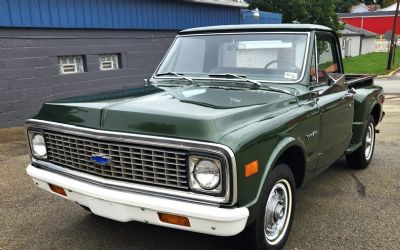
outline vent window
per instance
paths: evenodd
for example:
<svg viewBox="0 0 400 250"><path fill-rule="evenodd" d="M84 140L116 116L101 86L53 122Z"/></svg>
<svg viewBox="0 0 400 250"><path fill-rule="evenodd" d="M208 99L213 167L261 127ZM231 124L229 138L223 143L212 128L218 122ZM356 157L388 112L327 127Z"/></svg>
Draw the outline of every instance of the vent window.
<svg viewBox="0 0 400 250"><path fill-rule="evenodd" d="M120 54L101 54L103 55L99 55L99 60L100 70L102 71L119 69L120 67Z"/></svg>
<svg viewBox="0 0 400 250"><path fill-rule="evenodd" d="M58 56L59 72L61 74L67 74L80 73L85 71L84 68L84 57L82 56L60 56L59 58Z"/></svg>

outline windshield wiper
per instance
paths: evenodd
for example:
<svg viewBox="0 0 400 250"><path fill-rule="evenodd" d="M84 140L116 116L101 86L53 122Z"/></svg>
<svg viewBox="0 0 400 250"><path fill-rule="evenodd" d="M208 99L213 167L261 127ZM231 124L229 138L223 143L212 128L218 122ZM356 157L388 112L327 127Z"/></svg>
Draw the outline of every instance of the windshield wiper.
<svg viewBox="0 0 400 250"><path fill-rule="evenodd" d="M228 73L223 73L225 74L210 74L207 76L214 77L227 77L225 78L233 77L238 79L242 79L248 82L250 82L257 86L257 87L261 87L261 85L263 89L266 89L271 91L283 93L295 96L289 91L267 86L262 86L260 82L255 80L248 79L245 75L240 75Z"/></svg>
<svg viewBox="0 0 400 250"><path fill-rule="evenodd" d="M227 78L231 77L244 80L245 81L252 83L257 87L261 87L261 83L255 80L248 79L245 75L241 75L229 73L224 73L222 74L208 74L209 77L223 77Z"/></svg>
<svg viewBox="0 0 400 250"><path fill-rule="evenodd" d="M184 79L188 81L189 81L190 85L191 84L193 83L193 79L185 76L184 75L183 73L173 72L167 72L163 73L159 73L154 76L165 76L169 75L170 76L175 76L181 78L179 79Z"/></svg>

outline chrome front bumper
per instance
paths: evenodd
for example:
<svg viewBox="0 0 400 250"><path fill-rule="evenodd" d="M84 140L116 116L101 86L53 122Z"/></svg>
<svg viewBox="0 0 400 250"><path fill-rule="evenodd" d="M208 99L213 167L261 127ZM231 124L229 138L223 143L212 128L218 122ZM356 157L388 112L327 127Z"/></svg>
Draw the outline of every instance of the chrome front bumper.
<svg viewBox="0 0 400 250"><path fill-rule="evenodd" d="M167 227L196 232L220 236L231 236L240 233L245 227L249 214L248 208L221 208L217 206L193 203L166 198L153 196L145 194L141 194L109 188L86 182L42 169L29 165L27 168L28 175L32 177L34 183L40 188L47 191L82 205L88 207L94 214L121 222L136 221ZM162 222L158 216L159 212L188 217L190 223L190 227L181 226ZM64 188L67 196L66 197L53 192L50 188L49 183Z"/></svg>

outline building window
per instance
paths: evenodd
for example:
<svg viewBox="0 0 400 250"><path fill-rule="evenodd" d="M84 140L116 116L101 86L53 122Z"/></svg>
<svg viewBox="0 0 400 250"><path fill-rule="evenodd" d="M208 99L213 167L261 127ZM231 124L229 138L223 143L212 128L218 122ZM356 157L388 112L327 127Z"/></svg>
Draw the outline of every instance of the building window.
<svg viewBox="0 0 400 250"><path fill-rule="evenodd" d="M100 70L102 71L118 69L120 68L120 54L101 54L103 55L99 55L99 60Z"/></svg>
<svg viewBox="0 0 400 250"><path fill-rule="evenodd" d="M59 73L62 74L67 74L80 73L85 71L84 68L84 57L82 56L59 56L58 59L59 69Z"/></svg>

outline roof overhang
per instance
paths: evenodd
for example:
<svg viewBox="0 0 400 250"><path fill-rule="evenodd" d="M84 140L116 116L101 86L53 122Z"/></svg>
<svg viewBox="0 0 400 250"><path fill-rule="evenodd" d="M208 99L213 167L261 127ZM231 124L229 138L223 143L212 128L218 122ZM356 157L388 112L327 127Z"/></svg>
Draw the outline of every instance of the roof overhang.
<svg viewBox="0 0 400 250"><path fill-rule="evenodd" d="M246 8L248 7L248 3L244 2L228 0L184 0L182 1L188 2L206 4L219 5L231 7Z"/></svg>
<svg viewBox="0 0 400 250"><path fill-rule="evenodd" d="M395 11L371 11L369 12L350 13L338 13L338 17L341 18L351 18L368 17L372 17L370 18L377 17L386 17L390 16L394 17L395 15Z"/></svg>
<svg viewBox="0 0 400 250"><path fill-rule="evenodd" d="M178 34L184 34L207 33L218 33L241 32L258 32L267 31L265 32L272 31L286 31L290 32L303 31L311 31L315 30L326 31L333 31L329 28L324 26L312 24L242 24L240 25L224 25L214 26L200 27L192 28L180 31Z"/></svg>

